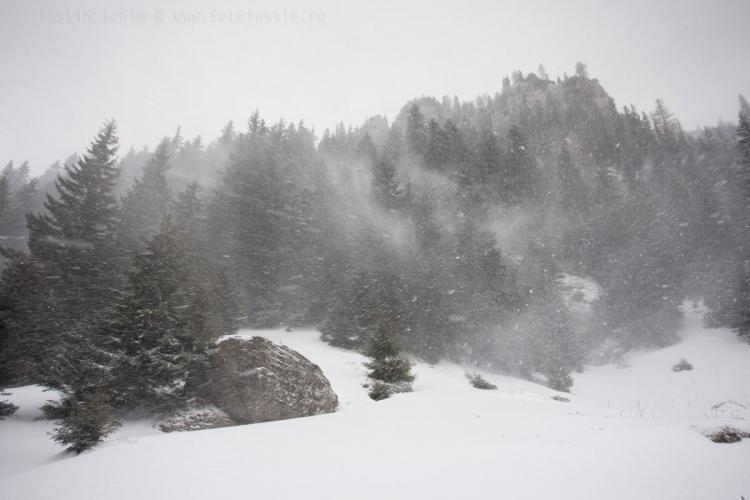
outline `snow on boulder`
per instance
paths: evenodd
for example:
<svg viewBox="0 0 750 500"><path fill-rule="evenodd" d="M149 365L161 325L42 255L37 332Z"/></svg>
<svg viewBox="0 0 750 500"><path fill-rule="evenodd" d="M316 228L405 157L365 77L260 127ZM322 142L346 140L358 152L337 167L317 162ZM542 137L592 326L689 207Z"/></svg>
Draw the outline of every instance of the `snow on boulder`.
<svg viewBox="0 0 750 500"><path fill-rule="evenodd" d="M225 412L213 405L195 405L194 403L172 413L161 420L158 426L161 431L166 432L202 430L232 426L236 425L236 422L228 416Z"/></svg>
<svg viewBox="0 0 750 500"><path fill-rule="evenodd" d="M279 345L261 337L252 337L251 339L229 338L219 343L217 350L211 357L206 382L203 386L204 398L220 409L235 422L242 424L278 420L332 412L337 409L338 399L329 382L319 367L297 352L285 346Z"/></svg>
<svg viewBox="0 0 750 500"><path fill-rule="evenodd" d="M567 307L571 313L586 316L591 313L592 304L602 295L601 289L596 282L589 278L565 273L559 273L557 280L563 295L564 300Z"/></svg>

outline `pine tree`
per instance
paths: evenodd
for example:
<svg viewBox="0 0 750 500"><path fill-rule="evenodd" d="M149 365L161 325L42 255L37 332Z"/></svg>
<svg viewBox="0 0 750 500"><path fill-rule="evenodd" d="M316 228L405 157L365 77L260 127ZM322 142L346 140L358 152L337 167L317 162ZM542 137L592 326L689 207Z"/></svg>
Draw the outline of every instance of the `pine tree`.
<svg viewBox="0 0 750 500"><path fill-rule="evenodd" d="M737 299L739 303L734 307L737 312L733 325L741 335L750 336L750 107L742 96L740 100L741 108L739 115L737 131L737 144L740 155L740 178L741 182L739 224L738 233L740 241L739 257L741 261L738 274L739 281Z"/></svg>
<svg viewBox="0 0 750 500"><path fill-rule="evenodd" d="M5 234L7 230L5 229L6 225L4 222L4 218L7 212L8 207L9 189L8 181L7 176L3 175L0 178L0 234Z"/></svg>
<svg viewBox="0 0 750 500"><path fill-rule="evenodd" d="M31 294L41 302L33 311L29 324L24 326L24 332L33 334L32 344L43 346L43 353L36 353L45 360L38 367L46 385L60 388L71 375L63 372L69 360L82 357L67 343L76 336L85 334L89 331L75 326L83 320L95 317L109 302L119 281L118 256L114 231L117 223L118 209L113 191L118 171L114 164L117 147L115 122L106 122L83 157L74 165L67 165L55 182L57 196L48 195L44 205L46 212L35 215L28 214L30 260L39 277L40 290ZM24 312L6 311L7 317L18 319L24 317ZM20 307L29 303L26 298L17 302Z"/></svg>
<svg viewBox="0 0 750 500"><path fill-rule="evenodd" d="M417 104L413 104L410 108L406 126L406 139L413 152L420 154L425 154L427 146L427 132L425 126L424 116Z"/></svg>
<svg viewBox="0 0 750 500"><path fill-rule="evenodd" d="M17 241L23 241L28 235L27 218L27 214L38 207L39 189L39 184L37 179L30 179L10 196L8 209L10 221L9 231L11 236Z"/></svg>
<svg viewBox="0 0 750 500"><path fill-rule="evenodd" d="M67 451L74 452L78 454L95 446L118 427L119 423L114 420L114 410L103 390L98 389L90 393L79 395L77 399L69 401L66 405L67 413L53 433L53 439L66 447Z"/></svg>
<svg viewBox="0 0 750 500"><path fill-rule="evenodd" d="M369 133L365 133L365 134L357 146L357 152L358 156L364 160L368 168L372 168L378 158L378 154L377 149Z"/></svg>
<svg viewBox="0 0 750 500"><path fill-rule="evenodd" d="M321 337L322 340L334 346L350 349L356 349L361 345L362 331L356 320L356 313L352 310L354 305L346 297L346 292L336 289L334 302L333 306L326 316L320 327Z"/></svg>
<svg viewBox="0 0 750 500"><path fill-rule="evenodd" d="M115 154L117 150L116 126L114 122L107 122L101 129L85 155L75 165L67 166L56 182L57 197L48 194L45 204L46 213L27 216L30 231L29 244L32 258L41 265L48 288L46 307L49 312L46 328L50 331L64 330L77 319L107 303L116 282L117 253L114 232L117 223L118 209L113 191L118 171L115 165Z"/></svg>
<svg viewBox="0 0 750 500"><path fill-rule="evenodd" d="M573 378L569 375L571 371L581 366L581 349L568 317L564 304L558 294L554 293L553 297L548 299L549 303L544 320L547 325L544 337L542 372L547 378L547 382L550 388L568 393L573 384Z"/></svg>
<svg viewBox="0 0 750 500"><path fill-rule="evenodd" d="M235 130L233 121L229 121L225 126L222 131L219 141L221 144L226 145L230 143L234 140L236 136L236 132Z"/></svg>
<svg viewBox="0 0 750 500"><path fill-rule="evenodd" d="M303 322L317 292L314 288L321 275L319 253L322 243L321 215L326 202L322 195L313 133L303 127L288 126L280 122L271 128L246 135L238 142L236 152L222 177L215 196L208 208L207 231L215 253L231 257L236 265L232 278L243 301L239 306L248 323L260 327Z"/></svg>
<svg viewBox="0 0 750 500"><path fill-rule="evenodd" d="M149 243L145 252L135 254L126 285L118 298L108 323L103 329L102 336L111 340L116 359L112 373L112 391L116 405L126 407L145 406L155 410L167 410L179 404L184 398L184 385L191 370L202 365L206 359L208 341L214 336L209 329L207 302L203 291L193 278L188 260L179 244L179 239L171 217L165 217L160 230Z"/></svg>
<svg viewBox="0 0 750 500"><path fill-rule="evenodd" d="M443 171L448 162L448 156L450 153L448 149L447 138L444 130L435 119L431 119L427 124L426 133L426 143L424 149L424 162L430 168Z"/></svg>
<svg viewBox="0 0 750 500"><path fill-rule="evenodd" d="M375 273L361 265L346 270L340 278L335 287L333 304L321 326L321 338L332 345L352 349L359 349L366 345L367 339L375 325L377 311L386 306L386 295L388 291L384 290L385 282Z"/></svg>
<svg viewBox="0 0 750 500"><path fill-rule="evenodd" d="M398 209L402 204L402 191L396 179L394 164L387 158L382 154L373 165L372 197L386 209L393 210Z"/></svg>
<svg viewBox="0 0 750 500"><path fill-rule="evenodd" d="M585 186L582 175L578 169L573 163L567 147L563 145L558 160L558 173L560 181L561 197L561 204L564 210L571 212L579 213L588 206L586 186Z"/></svg>
<svg viewBox="0 0 750 500"><path fill-rule="evenodd" d="M221 257L217 258L210 250L212 246L208 240L204 207L199 184L193 182L177 195L169 211L174 221L177 236L195 277L205 292L209 307L211 330L220 333L233 333L238 326L239 307L241 294L232 278L234 271L232 267L233 262Z"/></svg>
<svg viewBox="0 0 750 500"><path fill-rule="evenodd" d="M403 340L408 343L409 350L422 357L429 362L436 362L447 354L455 339L456 333L455 324L449 320L454 311L450 291L456 286L448 272L454 266L450 258L446 259L449 249L429 200L422 196L416 200L414 208L415 241L418 252L409 264L409 273L406 285L404 310L408 335Z"/></svg>
<svg viewBox="0 0 750 500"><path fill-rule="evenodd" d="M400 351L393 327L393 321L390 313L386 310L381 308L378 312L378 319L371 332L366 346L365 354L372 359L364 365L371 371L367 375L375 382L370 392L370 396L374 399L383 399L394 392L407 392L411 390L410 384L415 378L411 371L411 362L400 355Z"/></svg>
<svg viewBox="0 0 750 500"><path fill-rule="evenodd" d="M38 180L29 178L30 168L27 161L16 169L11 161L3 170L0 176L0 233L3 237L4 245L20 250L25 249L25 240L27 236L26 214L36 207L38 195Z"/></svg>
<svg viewBox="0 0 750 500"><path fill-rule="evenodd" d="M502 171L503 184L502 189L502 200L512 204L518 204L535 200L537 193L538 173L533 159L530 154L528 142L526 138L518 127L511 126L508 136L508 145Z"/></svg>
<svg viewBox="0 0 750 500"><path fill-rule="evenodd" d="M182 191L178 192L176 198L172 203L169 211L174 220L176 227L182 231L192 233L200 222L204 209L204 203L200 196L201 192L201 186L196 182L192 182Z"/></svg>
<svg viewBox="0 0 750 500"><path fill-rule="evenodd" d="M40 381L40 368L50 361L45 358L44 337L40 331L41 326L37 318L42 315L45 297L41 270L37 262L24 253L14 250L0 249L0 252L7 260L0 282L0 386L11 383L31 383Z"/></svg>
<svg viewBox="0 0 750 500"><path fill-rule="evenodd" d="M503 155L497 137L487 124L487 128L481 132L476 148L477 152L475 159L476 164L472 171L473 177L465 181L476 193L480 200L484 200L492 202L499 202L503 185L502 170L501 172Z"/></svg>
<svg viewBox="0 0 750 500"><path fill-rule="evenodd" d="M158 230L160 222L170 200L170 190L167 183L167 172L170 166L170 142L165 138L159 145L152 157L143 169L143 174L141 178L135 180L132 186L122 201L122 214L118 229L118 237L124 252L129 253L143 248L150 236Z"/></svg>
<svg viewBox="0 0 750 500"><path fill-rule="evenodd" d="M170 145L171 149L170 150L173 155L179 151L183 147L184 143L184 139L181 132L181 126L178 126L176 129L174 134L170 140Z"/></svg>

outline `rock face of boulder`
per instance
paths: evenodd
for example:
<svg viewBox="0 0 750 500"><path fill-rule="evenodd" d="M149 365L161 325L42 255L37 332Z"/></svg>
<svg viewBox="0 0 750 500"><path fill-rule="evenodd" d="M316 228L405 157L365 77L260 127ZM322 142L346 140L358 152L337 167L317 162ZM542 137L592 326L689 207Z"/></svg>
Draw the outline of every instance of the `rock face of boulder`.
<svg viewBox="0 0 750 500"><path fill-rule="evenodd" d="M250 339L230 338L219 343L217 351L211 356L207 382L203 385L205 393L204 398L212 403L237 423L244 424L292 418L332 412L336 409L339 400L319 367L294 350L260 337L254 337Z"/></svg>
<svg viewBox="0 0 750 500"><path fill-rule="evenodd" d="M158 428L165 433L209 429L232 426L236 425L236 422L227 416L225 412L212 405L189 405L176 411L162 419L159 423Z"/></svg>

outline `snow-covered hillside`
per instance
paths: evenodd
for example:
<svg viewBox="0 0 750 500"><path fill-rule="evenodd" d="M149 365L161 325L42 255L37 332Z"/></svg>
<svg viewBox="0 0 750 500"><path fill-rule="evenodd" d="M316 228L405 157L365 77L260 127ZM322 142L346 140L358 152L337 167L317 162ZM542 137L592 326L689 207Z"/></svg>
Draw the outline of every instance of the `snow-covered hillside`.
<svg viewBox="0 0 750 500"><path fill-rule="evenodd" d="M39 420L36 408L51 395L31 386L12 390L9 399L22 407L15 416L0 422L0 497L11 499L185 499L189 498L320 499L644 499L750 499L750 439L734 444L715 444L702 435L703 430L728 424L741 428L750 427L750 348L728 331L703 329L700 310L688 305L682 343L659 351L630 354L626 367L600 366L576 375L569 403L553 400L554 391L529 382L490 373L482 374L500 388L496 391L480 391L467 384L464 368L447 362L434 366L417 363L415 391L376 403L367 398L362 355L330 347L319 341L316 331L252 331L239 335L261 335L297 350L321 367L339 396L340 408L337 413L299 419L186 433L161 434L147 422L127 422L106 444L79 456L63 455L45 434L53 425ZM676 373L670 368L685 357L695 369Z"/></svg>

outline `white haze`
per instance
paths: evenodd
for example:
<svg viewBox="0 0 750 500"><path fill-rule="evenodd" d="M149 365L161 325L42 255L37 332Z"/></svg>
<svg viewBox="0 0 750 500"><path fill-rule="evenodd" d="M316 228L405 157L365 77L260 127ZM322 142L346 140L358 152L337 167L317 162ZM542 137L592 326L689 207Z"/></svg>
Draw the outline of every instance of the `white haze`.
<svg viewBox="0 0 750 500"><path fill-rule="evenodd" d="M718 118L734 120L737 93L750 93L750 69L743 48L750 47L750 3L745 0L708 1L688 0L611 2L539 0L531 1L399 2L289 1L281 3L245 1L124 1L94 2L90 0L34 1L6 0L0 6L0 162L30 160L34 174L85 145L107 116L119 120L123 148L153 146L181 124L186 137L202 135L206 143L215 138L226 121L235 120L240 130L255 107L268 119L305 120L319 132L340 122L358 124L371 115L385 113L391 120L408 99L421 95L458 95L462 100L499 90L501 78L515 70L532 72L542 63L550 75L572 73L575 61L582 60L622 106L633 102L639 109L651 110L655 96L664 98L687 128L715 123Z"/></svg>

